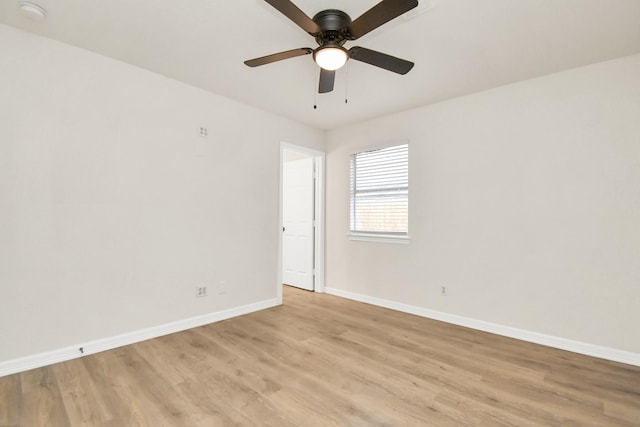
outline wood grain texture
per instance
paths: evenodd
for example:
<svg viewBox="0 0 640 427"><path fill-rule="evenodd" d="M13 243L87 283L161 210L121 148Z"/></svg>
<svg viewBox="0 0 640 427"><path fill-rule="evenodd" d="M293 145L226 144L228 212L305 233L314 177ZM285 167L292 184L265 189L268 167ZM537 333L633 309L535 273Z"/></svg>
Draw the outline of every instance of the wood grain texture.
<svg viewBox="0 0 640 427"><path fill-rule="evenodd" d="M275 308L62 363L0 378L0 427L75 426L393 426L640 426L640 368L558 350L335 297L285 287L285 305Z"/></svg>

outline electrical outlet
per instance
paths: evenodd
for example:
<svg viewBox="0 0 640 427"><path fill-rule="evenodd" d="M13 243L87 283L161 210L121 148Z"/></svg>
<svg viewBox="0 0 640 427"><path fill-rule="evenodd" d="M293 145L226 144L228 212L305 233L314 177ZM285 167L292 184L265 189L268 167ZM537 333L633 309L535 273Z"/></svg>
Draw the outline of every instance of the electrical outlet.
<svg viewBox="0 0 640 427"><path fill-rule="evenodd" d="M208 129L205 127L200 127L199 130L199 136L204 137L208 137Z"/></svg>
<svg viewBox="0 0 640 427"><path fill-rule="evenodd" d="M207 296L207 287L205 286L198 286L200 287L196 287L196 297L203 297Z"/></svg>
<svg viewBox="0 0 640 427"><path fill-rule="evenodd" d="M447 287L445 286L441 286L441 296L447 296L448 290L447 292Z"/></svg>

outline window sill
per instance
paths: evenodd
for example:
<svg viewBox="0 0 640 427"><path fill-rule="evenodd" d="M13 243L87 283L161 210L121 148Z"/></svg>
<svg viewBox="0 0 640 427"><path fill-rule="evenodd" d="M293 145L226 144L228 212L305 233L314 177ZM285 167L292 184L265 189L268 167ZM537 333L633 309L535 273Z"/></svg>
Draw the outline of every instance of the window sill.
<svg viewBox="0 0 640 427"><path fill-rule="evenodd" d="M348 236L349 240L358 241L363 241L383 243L408 244L411 242L409 236L393 236L373 234L359 233L349 233Z"/></svg>

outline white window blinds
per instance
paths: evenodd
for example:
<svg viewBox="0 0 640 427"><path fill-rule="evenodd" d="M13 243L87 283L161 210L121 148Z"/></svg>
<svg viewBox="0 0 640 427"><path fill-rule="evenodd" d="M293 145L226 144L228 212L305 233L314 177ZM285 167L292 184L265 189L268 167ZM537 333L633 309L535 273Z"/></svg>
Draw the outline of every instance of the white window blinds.
<svg viewBox="0 0 640 427"><path fill-rule="evenodd" d="M408 144L404 144L382 149L357 153L351 156L350 179L351 192L350 203L350 233L356 233L396 236L406 236L408 232Z"/></svg>

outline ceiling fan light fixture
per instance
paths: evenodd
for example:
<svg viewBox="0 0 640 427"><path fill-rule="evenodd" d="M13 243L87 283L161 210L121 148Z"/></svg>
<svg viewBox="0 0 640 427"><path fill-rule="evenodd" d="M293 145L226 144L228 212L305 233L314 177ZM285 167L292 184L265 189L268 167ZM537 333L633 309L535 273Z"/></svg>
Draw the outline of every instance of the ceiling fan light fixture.
<svg viewBox="0 0 640 427"><path fill-rule="evenodd" d="M313 56L316 63L322 68L329 71L333 71L339 69L345 64L349 57L347 50L337 45L329 45L320 47L314 51Z"/></svg>

